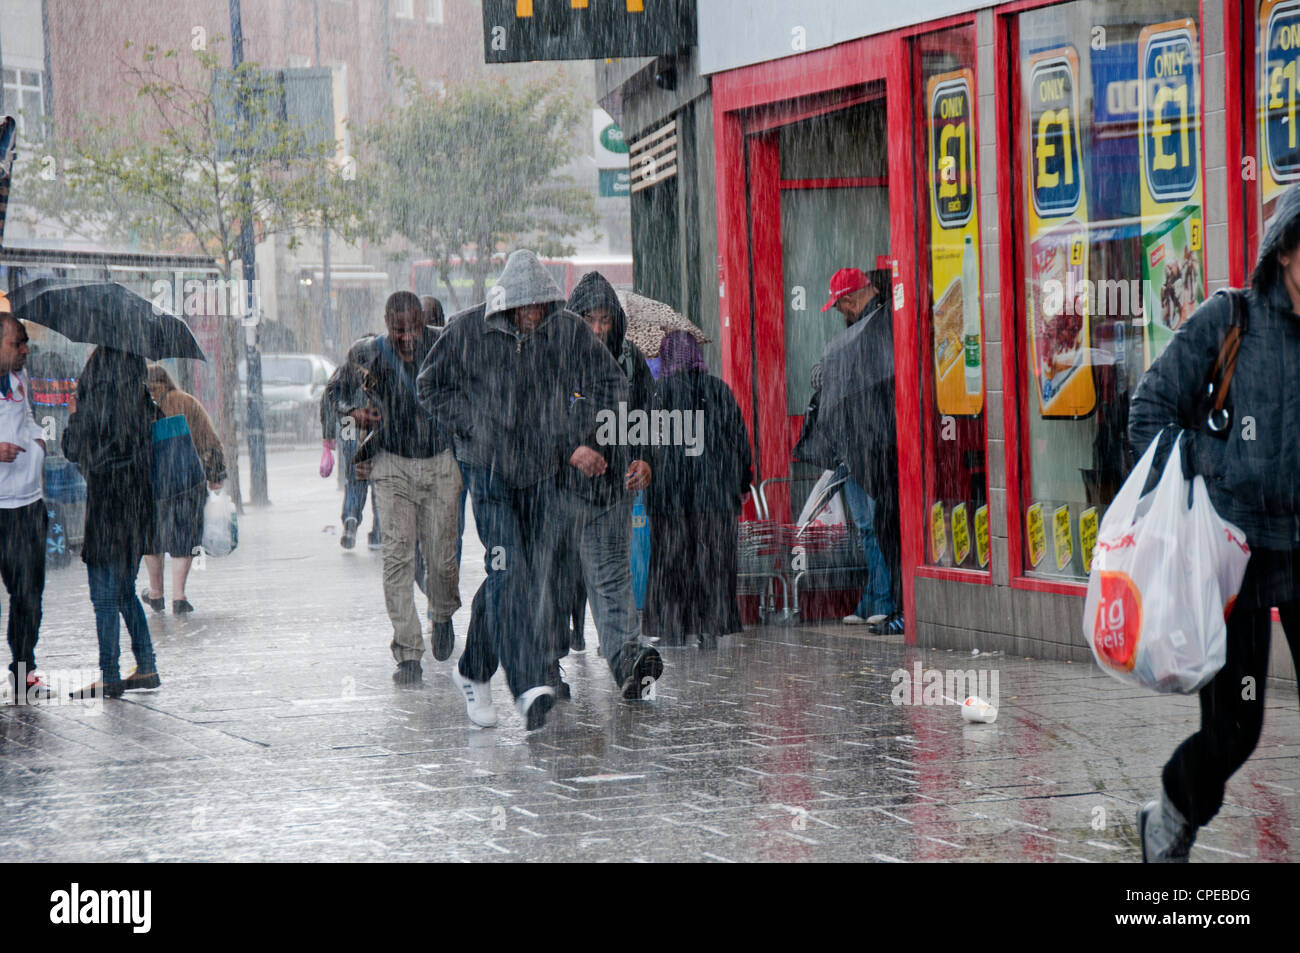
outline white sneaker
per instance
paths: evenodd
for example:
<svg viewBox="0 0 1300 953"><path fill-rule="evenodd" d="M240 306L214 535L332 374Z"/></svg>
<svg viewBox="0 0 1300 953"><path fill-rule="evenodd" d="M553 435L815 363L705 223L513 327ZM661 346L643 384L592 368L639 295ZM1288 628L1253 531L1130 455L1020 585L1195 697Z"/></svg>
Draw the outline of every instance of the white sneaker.
<svg viewBox="0 0 1300 953"><path fill-rule="evenodd" d="M460 674L457 667L453 667L448 674L466 699L467 714L471 722L481 727L494 727L497 722L497 716L491 698L490 682L479 683L471 681Z"/></svg>
<svg viewBox="0 0 1300 953"><path fill-rule="evenodd" d="M877 624L884 621L888 618L888 614L873 614L864 621L869 624Z"/></svg>
<svg viewBox="0 0 1300 953"><path fill-rule="evenodd" d="M538 686L529 689L522 693L516 701L518 709L525 722L526 731L533 731L545 726L546 716L554 706L556 694L555 689L549 686Z"/></svg>
<svg viewBox="0 0 1300 953"><path fill-rule="evenodd" d="M851 614L843 618L842 622L846 625L863 625L867 624L869 620L863 618L855 614Z"/></svg>

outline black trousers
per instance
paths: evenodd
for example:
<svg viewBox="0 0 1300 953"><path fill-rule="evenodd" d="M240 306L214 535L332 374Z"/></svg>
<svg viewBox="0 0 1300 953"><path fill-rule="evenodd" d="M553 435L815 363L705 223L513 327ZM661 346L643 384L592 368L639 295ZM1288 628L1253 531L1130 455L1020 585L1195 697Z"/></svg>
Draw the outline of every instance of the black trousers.
<svg viewBox="0 0 1300 953"><path fill-rule="evenodd" d="M48 515L44 500L39 500L24 507L9 509L0 508L0 575L10 597L7 633L12 660L9 670L15 673L22 664L27 674L36 668L34 652L42 616L42 598L45 581L45 562Z"/></svg>
<svg viewBox="0 0 1300 953"><path fill-rule="evenodd" d="M1226 665L1200 693L1201 729L1180 745L1163 769L1163 786L1173 804L1193 827L1203 826L1214 817L1222 805L1226 782L1254 751L1262 729L1272 621L1269 608L1235 608L1228 620ZM1300 600L1277 606L1293 660L1300 666Z"/></svg>

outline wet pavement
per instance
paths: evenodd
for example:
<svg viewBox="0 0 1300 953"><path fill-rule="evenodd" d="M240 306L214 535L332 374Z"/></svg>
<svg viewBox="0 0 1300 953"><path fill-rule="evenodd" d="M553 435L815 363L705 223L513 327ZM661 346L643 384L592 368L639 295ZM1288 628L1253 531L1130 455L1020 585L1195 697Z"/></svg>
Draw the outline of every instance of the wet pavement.
<svg viewBox="0 0 1300 953"><path fill-rule="evenodd" d="M501 725L484 731L469 725L460 696L444 673L456 663L425 656L422 687L396 688L380 582L380 555L364 546L369 515L351 553L338 547L339 491L315 474L320 449L274 450L269 458L272 506L241 517L239 550L192 573L187 595L198 611L185 618L148 611L163 686L91 707L70 704L0 707L0 861L308 860L1137 861L1133 809L1157 790L1162 762L1199 721L1196 699L1157 696L1127 688L1088 665L909 648L898 638L874 637L836 624L753 628L710 651L668 647L656 698L638 704L620 700L588 621L587 650L563 662L575 700L559 705L546 729L526 735L499 674L492 684ZM1271 692L1260 749L1230 783L1224 809L1193 847L1192 861L1300 861L1300 718L1294 693ZM38 661L50 675L93 667L97 657L83 565L50 572ZM893 704L917 663L925 670L981 673L1001 705L995 725L966 725L954 705ZM469 521L460 611L454 618L460 652L483 554ZM123 630L123 672L133 667Z"/></svg>

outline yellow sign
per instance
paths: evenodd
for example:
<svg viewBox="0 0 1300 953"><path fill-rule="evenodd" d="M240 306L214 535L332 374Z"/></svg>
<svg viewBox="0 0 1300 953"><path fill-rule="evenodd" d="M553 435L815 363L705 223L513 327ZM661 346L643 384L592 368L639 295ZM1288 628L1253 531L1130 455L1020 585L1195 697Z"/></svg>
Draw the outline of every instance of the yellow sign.
<svg viewBox="0 0 1300 953"><path fill-rule="evenodd" d="M1079 523L1080 540L1085 574L1090 574L1093 551L1096 545L1098 532L1098 519L1096 507L1089 507L1081 513Z"/></svg>
<svg viewBox="0 0 1300 953"><path fill-rule="evenodd" d="M977 416L983 407L982 335L979 232L972 70L966 69L930 77L927 83L930 229L932 323L936 402L940 415Z"/></svg>
<svg viewBox="0 0 1300 953"><path fill-rule="evenodd" d="M990 538L988 508L987 504L979 507L975 513L975 531L977 560L980 567L985 569L989 565L990 551Z"/></svg>
<svg viewBox="0 0 1300 953"><path fill-rule="evenodd" d="M1194 21L1185 19L1146 27L1139 35L1138 54L1141 70L1139 122L1143 296L1145 321L1144 356L1148 367L1162 351L1173 334L1206 297L1203 228L1203 189L1200 151L1201 137L1199 60L1200 48Z"/></svg>
<svg viewBox="0 0 1300 953"><path fill-rule="evenodd" d="M1041 503L1034 503L1028 508L1026 525L1030 564L1036 568L1045 555L1046 543L1044 523Z"/></svg>
<svg viewBox="0 0 1300 953"><path fill-rule="evenodd" d="M947 537L944 508L942 502L936 502L933 506L931 512L931 524L933 563L939 563L947 552Z"/></svg>
<svg viewBox="0 0 1300 953"><path fill-rule="evenodd" d="M1054 541L1057 567L1058 571L1065 569L1072 559L1072 540L1070 514L1068 505L1063 505L1055 510L1053 514L1054 528Z"/></svg>
<svg viewBox="0 0 1300 953"><path fill-rule="evenodd" d="M954 558L954 565L961 565L966 559L970 552L970 544L969 527L966 510L966 503L957 503L953 508L951 516Z"/></svg>
<svg viewBox="0 0 1300 953"><path fill-rule="evenodd" d="M1042 417L1082 417L1095 409L1096 395L1091 368L1088 287L1088 220L1082 145L1079 131L1078 56L1072 45L1035 53L1029 60L1023 93L1027 121L1025 158L1029 249L1027 309L1030 359L1039 411Z"/></svg>
<svg viewBox="0 0 1300 953"><path fill-rule="evenodd" d="M1265 227L1272 216L1275 200L1287 186L1300 180L1300 90L1300 5L1292 0L1260 0L1257 17L1258 29L1257 106L1259 129L1258 175L1263 208L1262 223Z"/></svg>

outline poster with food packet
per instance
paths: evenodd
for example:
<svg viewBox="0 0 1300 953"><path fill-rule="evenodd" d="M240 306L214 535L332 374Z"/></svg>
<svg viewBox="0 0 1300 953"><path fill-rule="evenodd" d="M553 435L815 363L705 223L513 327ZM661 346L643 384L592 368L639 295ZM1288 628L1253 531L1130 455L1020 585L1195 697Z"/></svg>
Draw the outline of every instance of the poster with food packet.
<svg viewBox="0 0 1300 953"><path fill-rule="evenodd" d="M977 416L983 408L982 307L973 92L973 72L967 68L930 77L926 85L930 224L930 273L936 406L940 414L950 416Z"/></svg>
<svg viewBox="0 0 1300 953"><path fill-rule="evenodd" d="M1139 137L1144 331L1144 361L1148 367L1161 353L1171 337L1205 299L1205 257L1203 235L1203 186L1201 174L1200 49L1195 23L1188 18L1148 26L1139 33L1138 52L1140 75Z"/></svg>
<svg viewBox="0 0 1300 953"><path fill-rule="evenodd" d="M1026 264L1026 305L1029 342L1028 355L1041 418L1078 418L1092 413L1097 403L1091 365L1087 285L1088 269L1088 219L1082 147L1079 130L1078 55L1072 45L1037 52L1028 61L1023 92L1028 127L1024 130L1029 255Z"/></svg>

